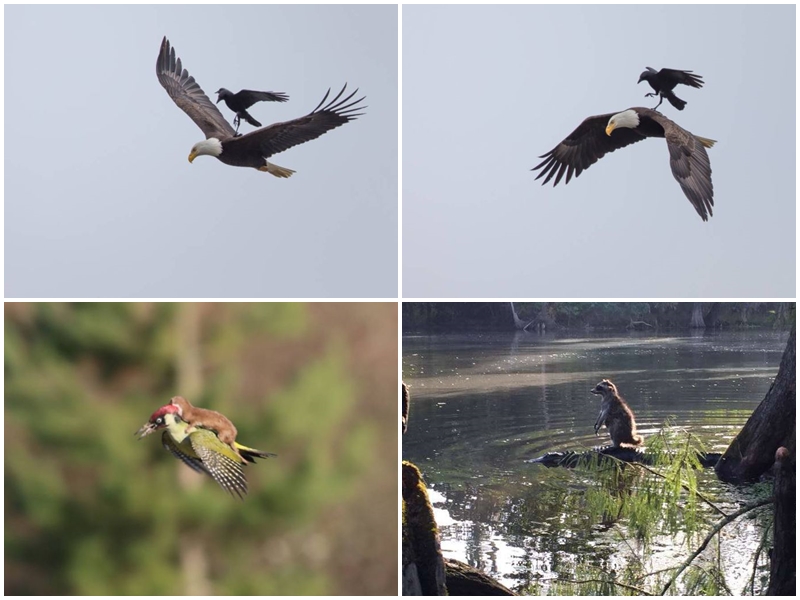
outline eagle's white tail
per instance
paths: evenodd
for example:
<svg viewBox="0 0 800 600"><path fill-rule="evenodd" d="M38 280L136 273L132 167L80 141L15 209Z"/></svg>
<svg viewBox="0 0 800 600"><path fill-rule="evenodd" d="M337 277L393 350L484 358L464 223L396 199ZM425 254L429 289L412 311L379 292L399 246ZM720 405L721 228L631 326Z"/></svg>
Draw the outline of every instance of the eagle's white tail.
<svg viewBox="0 0 800 600"><path fill-rule="evenodd" d="M267 172L277 177L282 178L287 178L291 176L295 171L290 169L281 167L277 165L269 163L270 162L266 161L266 165L258 168L258 170L262 171Z"/></svg>
<svg viewBox="0 0 800 600"><path fill-rule="evenodd" d="M694 136L704 147L709 148L713 147L713 146L716 142L716 140L712 140L707 138L705 138L698 136Z"/></svg>

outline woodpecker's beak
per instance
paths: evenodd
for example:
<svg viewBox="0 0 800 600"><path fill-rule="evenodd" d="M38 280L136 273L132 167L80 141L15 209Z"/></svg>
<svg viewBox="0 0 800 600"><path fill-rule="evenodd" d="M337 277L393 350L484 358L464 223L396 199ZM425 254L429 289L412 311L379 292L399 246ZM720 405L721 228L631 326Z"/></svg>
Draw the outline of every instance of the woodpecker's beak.
<svg viewBox="0 0 800 600"><path fill-rule="evenodd" d="M155 424L148 422L139 429L134 435L138 435L140 439L154 432L158 428Z"/></svg>

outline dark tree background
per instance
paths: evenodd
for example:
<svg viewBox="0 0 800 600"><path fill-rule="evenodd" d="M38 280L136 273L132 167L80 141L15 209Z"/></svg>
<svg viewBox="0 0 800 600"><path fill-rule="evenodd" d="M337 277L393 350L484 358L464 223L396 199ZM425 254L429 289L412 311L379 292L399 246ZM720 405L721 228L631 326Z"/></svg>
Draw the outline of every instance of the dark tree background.
<svg viewBox="0 0 800 600"><path fill-rule="evenodd" d="M568 303L514 302L514 306L521 322L544 323L547 330L557 329L578 330L590 328L615 330L628 329L652 330L659 329L674 329L734 327L774 327L787 328L793 319L794 303L700 303L684 302L662 303L630 302L590 302ZM431 302L411 303L407 302L402 305L403 327L404 332L433 331L512 330L516 327L509 303L473 302Z"/></svg>

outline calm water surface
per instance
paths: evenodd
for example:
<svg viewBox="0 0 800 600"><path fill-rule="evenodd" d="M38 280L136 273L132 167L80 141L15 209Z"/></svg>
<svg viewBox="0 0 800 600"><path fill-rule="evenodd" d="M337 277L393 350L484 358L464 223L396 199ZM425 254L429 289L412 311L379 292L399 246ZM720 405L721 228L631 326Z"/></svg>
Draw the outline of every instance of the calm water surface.
<svg viewBox="0 0 800 600"><path fill-rule="evenodd" d="M412 402L408 432L403 439L403 458L419 465L431 490L445 555L467 562L491 574L510 587L522 590L535 581L546 587L561 567L568 571L581 562L591 561L604 568L617 568L626 560L618 530L602 529L582 515L566 514L559 499L566 485L580 494L582 484L572 473L525 462L546 452L589 448L611 443L604 428L599 439L592 432L600 401L588 391L601 379L610 378L635 411L639 431L646 439L668 419L701 437L709 451L722 452L767 392L777 370L789 332L711 332L688 336L663 336L634 334L572 338L520 333L403 336L403 380L410 386ZM722 536L727 583L740 594L753 566L744 561L757 544L758 528L746 522ZM702 492L714 496L721 507L731 508L748 499L748 491L718 482L711 469L701 473ZM656 569L675 563L675 557L683 554L672 539L655 544L649 566Z"/></svg>

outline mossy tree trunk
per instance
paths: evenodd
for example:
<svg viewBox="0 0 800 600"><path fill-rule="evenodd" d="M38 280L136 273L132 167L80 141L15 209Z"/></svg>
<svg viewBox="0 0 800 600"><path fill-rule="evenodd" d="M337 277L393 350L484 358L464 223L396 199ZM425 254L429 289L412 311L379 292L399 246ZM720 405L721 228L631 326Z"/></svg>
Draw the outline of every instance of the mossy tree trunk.
<svg viewBox="0 0 800 600"><path fill-rule="evenodd" d="M417 595L417 592L427 596L446 595L445 580L445 567L440 545L439 535L432 508L422 476L417 467L406 461L402 461L403 537L403 571L404 595Z"/></svg>

